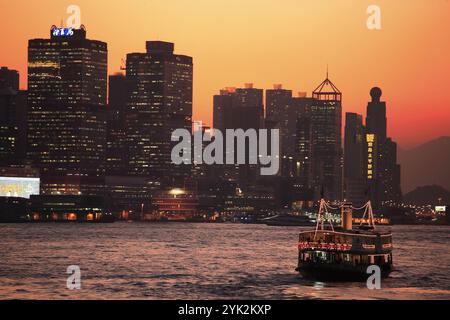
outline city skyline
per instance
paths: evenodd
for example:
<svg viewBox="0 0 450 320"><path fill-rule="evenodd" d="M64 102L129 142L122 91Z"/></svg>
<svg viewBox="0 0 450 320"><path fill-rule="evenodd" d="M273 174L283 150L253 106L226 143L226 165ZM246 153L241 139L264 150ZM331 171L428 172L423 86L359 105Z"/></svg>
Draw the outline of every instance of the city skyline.
<svg viewBox="0 0 450 320"><path fill-rule="evenodd" d="M163 314L202 318L274 316L282 306L277 300L330 300L450 299L449 255L450 213L450 94L448 90L450 11L450 0L438 0L426 5L424 0L130 0L126 1L46 0L35 2L0 0L2 43L0 54L0 230L3 247L0 259L0 300L175 300L174 305L165 304Z"/></svg>
<svg viewBox="0 0 450 320"><path fill-rule="evenodd" d="M445 77L450 66L442 53L448 49L445 41L435 42L448 28L450 11L442 9L448 2L431 6L417 2L379 2L383 15L383 29L378 31L370 31L365 27L367 2L352 6L348 1L329 4L302 2L301 6L288 0L277 6L266 2L257 8L253 1L242 5L229 0L226 7L200 1L190 5L177 2L164 4L157 1L150 3L135 1L128 6L109 4L107 8L98 9L102 2L92 3L78 1L82 14L82 20L92 38L107 42L110 48L108 75L119 71L122 59L130 52L143 52L143 42L151 38L176 42L178 52L189 52L195 61L194 92L194 118L212 125L212 97L219 88L253 82L257 88L271 88L273 83L283 83L284 88L309 92L323 79L328 63L331 78L346 95L343 102L343 112L352 111L363 114L368 97L367 89L376 86L383 88L384 98L390 105L388 113L388 133L398 141L401 148L410 148L437 137L449 134L444 122L448 117L449 95L445 93ZM2 51L1 64L20 71L22 75L26 74L26 40L47 35L50 21L57 24L68 17L65 11L69 3L52 4L48 1L21 6L20 1L6 6L7 1L2 1L1 8L7 14L0 24L13 25L9 17L14 17L18 28L11 28L5 35L5 41L12 44ZM308 35L313 31L317 38L324 38L329 31L328 45L336 49L319 46ZM212 17L232 15L235 19L233 26L214 22ZM119 10L134 18L116 24L121 15ZM181 17L187 24L173 26L169 22ZM267 16L274 11L273 22L265 23ZM26 78L21 76L21 88L26 88ZM417 27L412 24L419 18L424 23ZM229 44L219 51L217 42ZM153 19L141 19L148 11ZM306 15L311 11L315 12L314 19ZM104 15L92 16L102 10L106 11ZM399 25L393 17L405 20ZM307 50L302 49L305 42L310 43ZM433 24L425 24L426 19L433 19ZM414 125L421 130L408 130ZM288 10L295 4L297 10ZM284 59L278 59L281 51ZM431 33L436 37L425 37ZM345 20L340 14L345 12Z"/></svg>

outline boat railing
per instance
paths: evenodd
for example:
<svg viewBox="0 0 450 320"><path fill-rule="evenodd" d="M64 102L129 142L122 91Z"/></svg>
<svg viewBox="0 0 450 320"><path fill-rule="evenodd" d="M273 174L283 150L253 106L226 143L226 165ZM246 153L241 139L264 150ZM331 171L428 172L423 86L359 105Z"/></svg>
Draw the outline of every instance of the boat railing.
<svg viewBox="0 0 450 320"><path fill-rule="evenodd" d="M300 250L305 250L310 249L314 250L318 249L325 250L348 251L351 250L352 246L351 244L329 243L309 242L299 242L298 246Z"/></svg>

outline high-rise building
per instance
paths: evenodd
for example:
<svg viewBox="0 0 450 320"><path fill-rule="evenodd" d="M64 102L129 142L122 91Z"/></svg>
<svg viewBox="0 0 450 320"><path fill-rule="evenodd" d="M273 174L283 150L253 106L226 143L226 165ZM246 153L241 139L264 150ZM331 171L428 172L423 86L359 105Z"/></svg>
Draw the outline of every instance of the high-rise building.
<svg viewBox="0 0 450 320"><path fill-rule="evenodd" d="M379 142L384 141L387 137L387 126L386 107L386 103L381 101L380 102L382 93L381 88L375 87L371 89L370 93L372 100L368 104L367 109L366 126L369 133L375 134Z"/></svg>
<svg viewBox="0 0 450 320"><path fill-rule="evenodd" d="M344 152L344 179L345 199L357 205L362 205L367 199L367 162L367 144L365 130L363 123L363 116L358 114L350 112L346 113L345 129ZM368 169L373 169L371 165Z"/></svg>
<svg viewBox="0 0 450 320"><path fill-rule="evenodd" d="M174 54L174 44L160 41L148 41L146 53L131 53L127 55L126 76L130 86L130 92L125 119L128 141L128 171L129 175L152 177L156 184L182 185L185 177L190 174L190 167L186 165L182 166L175 166L171 164L171 152L172 146L171 137L173 130L182 128L192 131L193 64L192 57Z"/></svg>
<svg viewBox="0 0 450 320"><path fill-rule="evenodd" d="M263 128L264 118L264 105L263 98L264 90L255 88L252 83L247 83L244 88L236 88L236 104L232 113L232 127L230 128L236 129L240 128L245 130L250 129L255 129L257 130Z"/></svg>
<svg viewBox="0 0 450 320"><path fill-rule="evenodd" d="M271 121L282 122L283 118L282 118L288 111L290 104L291 106L292 94L292 90L284 89L281 84L275 84L272 89L266 90L266 119Z"/></svg>
<svg viewBox="0 0 450 320"><path fill-rule="evenodd" d="M228 87L229 88L222 89L218 95L214 95L213 100L213 123L214 129L219 130L224 133L227 126L231 126L232 120L231 116L232 114L231 110L236 103L236 88Z"/></svg>
<svg viewBox="0 0 450 320"><path fill-rule="evenodd" d="M130 90L126 76L122 74L116 74L109 77L109 93L107 117L107 135L106 158L105 166L106 166L106 175L123 175L127 173L127 166L128 156L125 119L127 106Z"/></svg>
<svg viewBox="0 0 450 320"><path fill-rule="evenodd" d="M49 39L33 39L29 41L28 52L28 157L41 171L42 191L46 194L101 194L103 188L104 162L106 138L106 130L107 56L107 43L87 39L84 26L79 29L66 28L62 29L52 26Z"/></svg>
<svg viewBox="0 0 450 320"><path fill-rule="evenodd" d="M0 70L0 165L17 165L22 163L25 157L26 137L26 118L27 114L26 107L26 91L19 91L19 72L3 67Z"/></svg>
<svg viewBox="0 0 450 320"><path fill-rule="evenodd" d="M311 107L312 145L312 179L315 189L316 197L318 197L323 187L326 198L330 200L342 200L342 155L342 94L339 90L330 80L328 77L313 91L313 97L314 101Z"/></svg>
<svg viewBox="0 0 450 320"><path fill-rule="evenodd" d="M367 117L366 122L368 149L367 177L369 183L371 198L376 208L381 208L385 202L398 203L401 199L400 174L400 167L397 163L397 145L387 134L386 102L381 101L382 92L380 88L374 87L370 92L372 100L368 103L367 110Z"/></svg>
<svg viewBox="0 0 450 320"><path fill-rule="evenodd" d="M12 70L7 67L1 67L0 70L0 87L8 87L14 90L15 91L19 91L19 72L16 70Z"/></svg>
<svg viewBox="0 0 450 320"><path fill-rule="evenodd" d="M312 168L311 164L312 158L312 132L311 109L314 103L314 99L310 97L306 97L304 93L299 93L299 97L292 97L291 107L292 111L288 115L290 119L288 122L289 133L287 143L294 146L293 150L291 150L287 160L288 160L290 171L290 176L297 177L297 184L300 184L303 188L308 189L311 187L311 182ZM292 153L294 161L291 161Z"/></svg>
<svg viewBox="0 0 450 320"><path fill-rule="evenodd" d="M226 143L225 134L227 129L241 129L245 131L252 129L257 130L264 128L264 107L263 100L264 90L255 88L252 83L247 83L244 88L227 88L220 91L220 95L214 96L214 110L213 123L214 129L219 129L224 135L224 146ZM222 169L220 175L225 179L233 181L239 181L241 188L256 182L257 175L257 165L249 165L249 144L246 140L246 164L236 165L227 165L221 166ZM235 160L237 160L236 149L235 150ZM234 147L237 148L236 142Z"/></svg>
<svg viewBox="0 0 450 320"><path fill-rule="evenodd" d="M292 90L283 89L281 85L274 85L273 89L266 90L266 120L273 121L276 123L276 128L280 130L280 154L283 159L294 156L295 148L295 134L297 118L295 113L295 109L292 104ZM284 174L284 170L280 170L280 174ZM281 165L283 169L285 166Z"/></svg>
<svg viewBox="0 0 450 320"><path fill-rule="evenodd" d="M259 129L264 127L264 118L263 89L254 88L252 83L247 83L244 88L235 88L229 87L221 90L219 95L214 95L214 104L213 125L215 129L220 129L224 134L226 129L241 129L245 130L250 129Z"/></svg>

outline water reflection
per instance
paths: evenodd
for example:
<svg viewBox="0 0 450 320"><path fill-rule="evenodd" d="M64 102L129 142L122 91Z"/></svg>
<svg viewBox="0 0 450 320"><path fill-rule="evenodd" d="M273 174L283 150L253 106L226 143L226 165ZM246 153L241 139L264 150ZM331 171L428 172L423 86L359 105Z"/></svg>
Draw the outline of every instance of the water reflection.
<svg viewBox="0 0 450 320"><path fill-rule="evenodd" d="M109 225L49 224L0 225L2 237L2 249L0 253L0 298L81 299L282 299L450 299L450 253L448 249L450 227L394 226L394 262L396 270L391 277L382 281L382 290L369 290L364 283L328 283L309 281L303 278L296 272L298 227L277 228L258 225L215 224L163 224L118 223ZM68 291L66 287L66 268L70 265L79 265L82 273L82 291Z"/></svg>

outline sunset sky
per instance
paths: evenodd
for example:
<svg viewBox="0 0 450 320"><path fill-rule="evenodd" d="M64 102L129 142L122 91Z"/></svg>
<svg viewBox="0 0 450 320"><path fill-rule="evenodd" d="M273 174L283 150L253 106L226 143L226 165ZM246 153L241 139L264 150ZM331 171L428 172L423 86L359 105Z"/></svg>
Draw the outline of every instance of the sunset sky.
<svg viewBox="0 0 450 320"><path fill-rule="evenodd" d="M0 38L2 43L0 53L0 65L19 70L21 74L21 86L26 89L27 41L32 38L48 37L50 26L67 20L66 8L71 4L81 6L82 23L86 26L89 38L107 42L109 49L109 74L117 72L128 52L145 52L145 40L162 40L174 42L176 52L194 57L194 119L211 124L212 112L212 96L225 86L242 86L247 82L253 82L257 88L272 88L274 83L280 83L295 92L304 91L310 93L325 77L327 63L330 70L330 78L343 93L344 111L352 111L365 114L370 88L376 85L383 89L383 97L388 103L389 134L405 149L442 135L450 135L450 1L446 0L195 0L77 0L67 1L45 0L36 1L22 0L0 0ZM372 32L366 28L367 7L372 4L380 5L382 12L382 30Z"/></svg>

